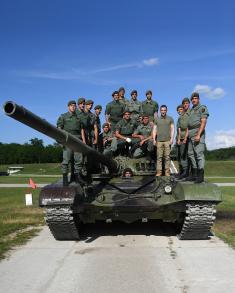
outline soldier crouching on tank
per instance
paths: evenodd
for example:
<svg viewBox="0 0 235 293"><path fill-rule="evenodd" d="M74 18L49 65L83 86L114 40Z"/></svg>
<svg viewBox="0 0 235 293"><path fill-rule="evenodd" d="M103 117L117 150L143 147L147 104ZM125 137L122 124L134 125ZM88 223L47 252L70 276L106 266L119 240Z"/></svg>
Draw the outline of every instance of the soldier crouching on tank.
<svg viewBox="0 0 235 293"><path fill-rule="evenodd" d="M64 130L85 142L85 135L83 125L76 112L76 101L73 100L68 102L68 112L65 113L60 116L57 121L57 127ZM71 161L72 156L74 156L74 169L75 175L74 173L75 182L83 184L84 182L80 175L81 174L82 166L82 154L78 152L74 152L70 149L67 147L63 147L63 160L61 165L62 169L63 179L63 184L64 186L68 186L68 168L69 164Z"/></svg>
<svg viewBox="0 0 235 293"><path fill-rule="evenodd" d="M135 148L133 155L134 158L139 158L144 156L147 155L147 156L151 161L151 155L154 149L152 135L152 129L153 129L149 122L149 116L145 114L145 115L142 116L142 122L137 128L132 135L133 138L137 138L141 140L139 142L135 144L134 148Z"/></svg>
<svg viewBox="0 0 235 293"><path fill-rule="evenodd" d="M103 150L103 154L107 156L112 157L115 152L116 152L117 148L117 139L111 131L110 127L108 123L104 123L102 127L103 129L102 138Z"/></svg>
<svg viewBox="0 0 235 293"><path fill-rule="evenodd" d="M129 110L125 110L123 114L123 119L122 119L117 123L116 128L116 133L115 133L117 140L117 148L120 153L129 156L131 155L131 149L133 145L139 141L140 140L136 138L132 138L132 135L137 126L135 122L130 119L130 112Z"/></svg>
<svg viewBox="0 0 235 293"><path fill-rule="evenodd" d="M207 121L209 114L206 106L200 104L199 93L195 92L191 96L191 101L193 106L189 114L188 122L187 135L189 139L188 150L188 156L192 166L192 175L186 178L187 181L195 181L195 183L199 183L204 182L204 175L205 159L204 155L205 149L205 129Z"/></svg>

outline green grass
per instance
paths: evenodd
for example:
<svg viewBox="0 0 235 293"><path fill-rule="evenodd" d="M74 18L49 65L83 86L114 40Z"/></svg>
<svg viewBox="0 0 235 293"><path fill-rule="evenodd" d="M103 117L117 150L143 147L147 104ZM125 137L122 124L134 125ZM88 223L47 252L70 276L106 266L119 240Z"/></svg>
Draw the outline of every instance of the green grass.
<svg viewBox="0 0 235 293"><path fill-rule="evenodd" d="M38 206L38 198L40 189L33 190L33 206L27 207L25 205L25 194L29 190L26 188L0 188L0 232L1 230L0 239L0 258L3 258L6 254L7 251L15 246L26 242L30 238L36 234L39 229L38 228L44 223L43 216L43 211ZM33 228L29 230L28 228Z"/></svg>
<svg viewBox="0 0 235 293"><path fill-rule="evenodd" d="M0 176L0 184L7 184L7 183L11 184L11 183L15 184L19 183L20 184L28 184L29 182L29 178L33 178L32 179L36 184L39 183L52 183L57 181L61 178L59 177L37 177L33 176L31 177L27 176L21 177L23 176Z"/></svg>
<svg viewBox="0 0 235 293"><path fill-rule="evenodd" d="M205 178L206 182L217 183L235 183L235 177L233 178Z"/></svg>
<svg viewBox="0 0 235 293"><path fill-rule="evenodd" d="M231 246L235 248L235 187L220 187L222 192L223 198L223 202L217 206L217 218L213 228L217 236L218 236Z"/></svg>
<svg viewBox="0 0 235 293"><path fill-rule="evenodd" d="M0 171L7 171L7 168L10 166L21 166L25 168L20 172L16 174L33 174L50 175L61 174L61 164L59 163L44 163L42 164L21 164L5 165L1 165L0 167Z"/></svg>
<svg viewBox="0 0 235 293"><path fill-rule="evenodd" d="M205 176L223 176L234 177L235 175L235 160L233 161L206 161L205 170Z"/></svg>

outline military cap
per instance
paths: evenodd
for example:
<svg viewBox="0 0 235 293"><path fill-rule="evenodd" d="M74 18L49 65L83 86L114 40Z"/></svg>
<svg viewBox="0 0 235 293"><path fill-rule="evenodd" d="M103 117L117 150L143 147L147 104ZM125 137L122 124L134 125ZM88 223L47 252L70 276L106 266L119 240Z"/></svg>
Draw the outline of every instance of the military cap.
<svg viewBox="0 0 235 293"><path fill-rule="evenodd" d="M190 99L192 100L194 96L195 97L199 98L199 93L197 92L193 92Z"/></svg>
<svg viewBox="0 0 235 293"><path fill-rule="evenodd" d="M137 90L132 90L131 93L131 97L135 92L137 95Z"/></svg>
<svg viewBox="0 0 235 293"><path fill-rule="evenodd" d="M177 106L177 112L179 108L183 108L183 105L181 104Z"/></svg>
<svg viewBox="0 0 235 293"><path fill-rule="evenodd" d="M124 87L120 87L118 91L118 92L123 91L125 91L125 88Z"/></svg>
<svg viewBox="0 0 235 293"><path fill-rule="evenodd" d="M130 113L132 112L128 109L126 109L123 111L123 115L126 113Z"/></svg>
<svg viewBox="0 0 235 293"><path fill-rule="evenodd" d="M185 97L184 99L183 97L182 104L184 104L186 102L190 103L190 102L189 98Z"/></svg>
<svg viewBox="0 0 235 293"><path fill-rule="evenodd" d="M151 90L147 90L146 92L146 96L150 93L152 96L152 91Z"/></svg>
<svg viewBox="0 0 235 293"><path fill-rule="evenodd" d="M105 123L102 125L102 129L103 128L108 126L109 128L109 123Z"/></svg>
<svg viewBox="0 0 235 293"><path fill-rule="evenodd" d="M113 97L115 94L119 94L119 92L118 91L114 91L112 94Z"/></svg>
<svg viewBox="0 0 235 293"><path fill-rule="evenodd" d="M77 103L80 104L85 102L85 98L79 98Z"/></svg>
<svg viewBox="0 0 235 293"><path fill-rule="evenodd" d="M72 105L73 104L77 105L76 104L76 101L75 100L71 100L68 102L68 106Z"/></svg>
<svg viewBox="0 0 235 293"><path fill-rule="evenodd" d="M93 108L96 110L97 109L101 109L102 111L102 106L101 105L97 105Z"/></svg>
<svg viewBox="0 0 235 293"><path fill-rule="evenodd" d="M87 105L95 103L92 101L94 100L87 100L85 103Z"/></svg>
<svg viewBox="0 0 235 293"><path fill-rule="evenodd" d="M142 114L142 116L141 114L142 118L147 117L149 118L149 115L147 114Z"/></svg>

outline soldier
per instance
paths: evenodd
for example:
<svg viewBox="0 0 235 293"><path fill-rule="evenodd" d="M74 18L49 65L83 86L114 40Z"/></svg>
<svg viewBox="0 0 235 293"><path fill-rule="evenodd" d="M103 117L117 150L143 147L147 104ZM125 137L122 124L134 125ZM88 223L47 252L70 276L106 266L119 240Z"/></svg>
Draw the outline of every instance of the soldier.
<svg viewBox="0 0 235 293"><path fill-rule="evenodd" d="M158 104L157 102L152 100L152 92L153 91L150 90L146 91L146 100L142 102L142 108L143 114L149 115L149 118L152 125L154 124L153 121L157 118L158 108Z"/></svg>
<svg viewBox="0 0 235 293"><path fill-rule="evenodd" d="M188 180L195 181L195 183L200 183L204 181L204 172L205 160L204 156L205 148L205 129L207 121L209 114L206 106L200 104L199 93L195 92L191 96L191 101L193 106L189 114L188 122L187 135L189 139L188 150L188 154L192 167L192 175L185 179Z"/></svg>
<svg viewBox="0 0 235 293"><path fill-rule="evenodd" d="M137 90L133 90L131 93L131 98L127 105L128 106L128 110L130 110L131 114L131 119L138 123L140 122L140 117L142 113L142 103L136 99L138 95Z"/></svg>
<svg viewBox="0 0 235 293"><path fill-rule="evenodd" d="M132 136L132 137L141 139L139 140L141 141L137 143L136 146L137 147L134 152L133 156L134 158L138 158L144 156L147 152L147 156L151 159L151 154L153 151L152 129L152 128L149 122L149 117L148 115L144 115L142 118L142 124L140 124L134 132Z"/></svg>
<svg viewBox="0 0 235 293"><path fill-rule="evenodd" d="M118 91L114 91L112 94L113 98L113 101L107 104L105 114L106 118L106 122L111 126L111 130L114 132L116 128L116 124L122 119L123 113L125 109L125 105L119 101L119 95Z"/></svg>
<svg viewBox="0 0 235 293"><path fill-rule="evenodd" d="M154 144L157 144L157 172L156 176L162 176L162 163L164 159L164 161L165 169L164 167L165 172L165 176L170 176L170 155L171 145L173 144L174 134L174 122L173 118L167 115L167 106L163 104L160 108L160 113L161 113L160 117L157 118L153 129L153 138ZM156 138L157 136L157 140L156 142Z"/></svg>
<svg viewBox="0 0 235 293"><path fill-rule="evenodd" d="M101 124L100 117L99 117L101 113L102 109L102 106L101 105L97 105L94 107L96 119L96 123L98 128L98 134L102 133L101 132Z"/></svg>
<svg viewBox="0 0 235 293"><path fill-rule="evenodd" d="M133 145L139 141L139 139L133 138L132 139L132 135L137 126L135 122L131 120L130 116L130 112L129 110L125 110L123 114L123 119L122 119L117 123L116 128L116 132L115 134L117 138L117 146L118 150L126 152L124 153L129 155L131 151L130 149Z"/></svg>
<svg viewBox="0 0 235 293"><path fill-rule="evenodd" d="M103 128L102 139L103 149L103 153L104 155L112 157L115 152L116 152L117 148L117 139L112 132L111 133L110 127L108 123L104 123L102 127Z"/></svg>
<svg viewBox="0 0 235 293"><path fill-rule="evenodd" d="M87 100L85 103L85 110L84 112L87 118L86 125L86 143L92 147L94 147L97 145L98 141L98 129L96 121L96 117L94 113L91 112L94 102L91 100Z"/></svg>
<svg viewBox="0 0 235 293"><path fill-rule="evenodd" d="M124 87L120 87L118 91L119 95L119 99L120 103L124 104L126 108L128 105L128 101L125 97L125 91Z"/></svg>
<svg viewBox="0 0 235 293"><path fill-rule="evenodd" d="M176 147L175 145L176 149L176 155L179 166L179 174L177 174L177 178L178 177L183 173L182 165L181 167L180 152L180 146L177 144L178 140L178 131L179 125L178 127L180 117L184 110L183 107L182 103L181 105L178 105L176 111L177 109L177 112L179 116L177 120L176 127Z"/></svg>
<svg viewBox="0 0 235 293"><path fill-rule="evenodd" d="M78 98L78 103L77 101L78 108L76 109L76 113L79 115L83 113L84 113L85 102L85 98Z"/></svg>
<svg viewBox="0 0 235 293"><path fill-rule="evenodd" d="M66 131L70 133L78 138L83 140L84 143L85 141L84 128L76 112L76 101L73 100L68 102L68 112L65 113L61 115L58 119L57 123L57 127ZM75 182L83 184L84 182L80 175L82 168L82 154L78 152L74 152L70 149L66 147L63 147L63 159L62 164L63 184L64 186L68 186L68 166L71 161L72 154L74 157Z"/></svg>
<svg viewBox="0 0 235 293"><path fill-rule="evenodd" d="M187 130L188 122L190 111L190 102L188 98L184 98L182 101L183 109L183 111L179 118L177 122L177 145L179 150L179 154L180 164L182 168L182 172L178 178L178 179L182 179L187 177L189 176L188 147Z"/></svg>

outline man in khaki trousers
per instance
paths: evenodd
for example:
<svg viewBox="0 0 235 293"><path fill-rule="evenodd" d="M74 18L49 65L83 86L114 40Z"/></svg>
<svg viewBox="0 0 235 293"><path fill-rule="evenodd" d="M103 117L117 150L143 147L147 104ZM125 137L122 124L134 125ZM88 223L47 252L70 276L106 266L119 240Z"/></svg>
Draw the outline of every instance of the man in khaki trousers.
<svg viewBox="0 0 235 293"><path fill-rule="evenodd" d="M153 130L153 139L154 143L157 147L157 171L156 176L162 176L163 172L162 167L162 163L164 159L164 164L165 176L170 176L170 155L171 145L173 144L174 132L174 122L173 118L167 115L167 106L163 104L160 108L160 113L161 115L156 119Z"/></svg>

